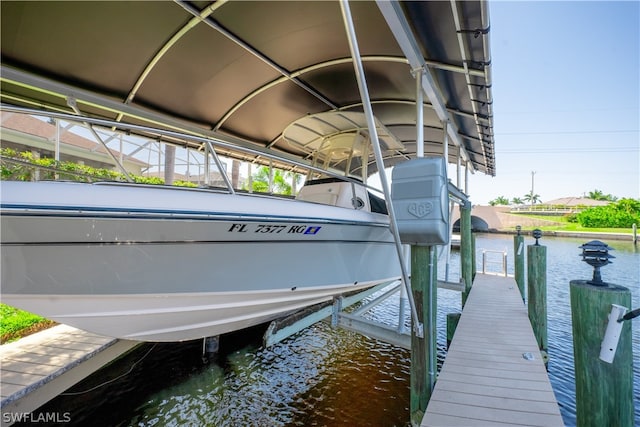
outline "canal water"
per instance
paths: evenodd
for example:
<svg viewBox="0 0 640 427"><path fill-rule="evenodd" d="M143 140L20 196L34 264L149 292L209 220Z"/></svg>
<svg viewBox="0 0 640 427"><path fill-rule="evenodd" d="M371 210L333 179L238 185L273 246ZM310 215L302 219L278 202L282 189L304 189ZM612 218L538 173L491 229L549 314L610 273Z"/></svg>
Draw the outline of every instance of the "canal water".
<svg viewBox="0 0 640 427"><path fill-rule="evenodd" d="M41 408L41 412L69 414L70 425L121 426L406 426L409 418L409 351L350 332L332 329L327 323L321 322L270 348L261 347L262 328L254 328L221 337L221 351L214 360L204 364L201 357L202 342L145 344L82 382ZM579 246L590 239L544 238L540 242L547 246L549 374L566 426L575 425L575 400L569 293L569 280L591 278L592 268L581 261ZM603 280L630 288L633 308L640 307L640 249L627 242L605 241L615 249L613 264L602 268ZM440 365L446 353L446 313L460 310L460 293L453 291L438 289L438 356ZM508 251L508 272L513 275L513 236L483 234L477 237L477 270L482 271L482 250ZM635 320L633 327L635 424L640 426L640 320ZM367 316L390 323L398 322L398 297L392 297ZM459 254L453 251L449 280L459 280ZM444 279L445 259L442 255L438 266L440 279ZM501 261L501 257L488 251L489 260ZM533 244L533 239L527 237L525 244Z"/></svg>

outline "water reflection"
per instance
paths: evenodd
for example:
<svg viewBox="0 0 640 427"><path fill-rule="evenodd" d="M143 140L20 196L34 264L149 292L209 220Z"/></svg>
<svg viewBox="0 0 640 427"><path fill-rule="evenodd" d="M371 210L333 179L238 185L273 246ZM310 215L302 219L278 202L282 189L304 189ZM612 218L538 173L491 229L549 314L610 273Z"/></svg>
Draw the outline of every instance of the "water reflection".
<svg viewBox="0 0 640 427"><path fill-rule="evenodd" d="M213 364L190 376L181 383L155 393L135 410L131 421L131 425L257 425L261 426L310 425L358 425L363 422L362 413L366 413L369 420L379 420L380 425L401 425L408 417L408 380L409 352L344 331L333 331L324 322L304 331L293 339L267 348L245 347L225 356L221 364Z"/></svg>

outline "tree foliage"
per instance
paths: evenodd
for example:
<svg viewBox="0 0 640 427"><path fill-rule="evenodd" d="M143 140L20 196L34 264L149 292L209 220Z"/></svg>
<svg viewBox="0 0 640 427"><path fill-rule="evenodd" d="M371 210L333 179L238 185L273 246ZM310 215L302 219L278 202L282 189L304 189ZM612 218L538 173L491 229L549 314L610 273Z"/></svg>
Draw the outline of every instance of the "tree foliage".
<svg viewBox="0 0 640 427"><path fill-rule="evenodd" d="M278 169L273 169L273 177L272 192L277 194L292 195L292 186L288 181L289 173ZM256 171L252 176L252 189L256 192L269 192L269 166L262 166L256 170Z"/></svg>
<svg viewBox="0 0 640 427"><path fill-rule="evenodd" d="M625 228L632 227L633 224L640 225L640 200L626 198L605 206L592 207L578 214L577 219L581 226L588 228Z"/></svg>
<svg viewBox="0 0 640 427"><path fill-rule="evenodd" d="M531 204L535 204L541 202L540 195L536 194L533 194L530 192L523 196L523 200Z"/></svg>
<svg viewBox="0 0 640 427"><path fill-rule="evenodd" d="M590 191L588 194L587 198L595 200L610 201L617 201L617 197L615 197L610 194L605 194L600 190L595 189L597 190Z"/></svg>
<svg viewBox="0 0 640 427"><path fill-rule="evenodd" d="M509 205L509 199L503 196L500 196L495 199L490 201L489 203L491 206L502 205Z"/></svg>
<svg viewBox="0 0 640 427"><path fill-rule="evenodd" d="M1 148L0 153L2 157L1 168L1 180L30 181L37 180L64 180L82 182L107 181L127 181L123 173L110 169L98 168L68 161L57 161L51 158L37 158L29 151L19 152L9 148ZM135 183L158 185L164 184L164 180L159 177L151 177L129 174ZM197 187L194 183L183 181L175 181L174 185L178 186Z"/></svg>

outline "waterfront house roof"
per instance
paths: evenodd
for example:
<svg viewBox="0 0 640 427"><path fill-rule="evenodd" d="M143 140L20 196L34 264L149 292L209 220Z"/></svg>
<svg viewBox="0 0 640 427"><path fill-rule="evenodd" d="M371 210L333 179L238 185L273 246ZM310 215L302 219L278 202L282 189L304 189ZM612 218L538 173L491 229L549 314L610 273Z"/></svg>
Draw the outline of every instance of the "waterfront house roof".
<svg viewBox="0 0 640 427"><path fill-rule="evenodd" d="M54 147L57 130L55 125L47 121L29 115L0 111L1 138L3 147L9 147L19 150L46 152L53 157ZM113 167L114 163L103 145L96 141L84 137L65 128L60 128L60 148L61 160L82 161L86 164L98 167ZM148 163L142 161L134 157L122 154L123 164L128 171L138 173L144 168L149 167ZM121 156L120 152L112 149L112 154L117 157Z"/></svg>
<svg viewBox="0 0 640 427"><path fill-rule="evenodd" d="M471 170L495 176L491 66L488 7L485 1L242 1L172 1L129 2L93 1L1 2L1 95L3 104L163 128L216 139L232 145L270 151L305 161L307 154L286 143L282 134L287 126L305 116L330 111L360 112L364 110L345 24L347 14L340 6L349 5L374 116L403 144L404 149L385 152L385 167L416 156L416 72L423 72L420 83L424 93L423 140L426 155L441 155L445 142L449 148L449 162L466 164ZM228 147L218 153L267 165L268 161L259 154L241 154ZM192 147L197 143L163 136L169 142ZM378 169L370 157L369 174Z"/></svg>
<svg viewBox="0 0 640 427"><path fill-rule="evenodd" d="M548 201L543 203L544 205L573 207L578 206L585 206L589 207L596 206L602 206L606 205L610 203L609 201L598 200L582 197L565 197Z"/></svg>

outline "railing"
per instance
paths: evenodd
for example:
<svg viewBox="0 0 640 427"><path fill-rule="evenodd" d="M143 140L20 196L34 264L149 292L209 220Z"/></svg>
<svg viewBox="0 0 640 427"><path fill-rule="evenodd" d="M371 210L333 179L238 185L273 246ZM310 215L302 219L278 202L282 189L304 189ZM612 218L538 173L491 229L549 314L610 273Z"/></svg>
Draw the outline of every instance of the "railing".
<svg viewBox="0 0 640 427"><path fill-rule="evenodd" d="M590 207L591 206L583 205L570 206L562 205L551 205L543 204L541 205L532 205L514 206L510 208L510 213L533 213L553 215L565 214L578 213Z"/></svg>
<svg viewBox="0 0 640 427"><path fill-rule="evenodd" d="M482 274L489 274L507 276L507 251L487 250L483 249L482 254ZM492 265L501 265L501 272L495 272L487 271L487 264ZM488 259L488 254L501 254L501 260Z"/></svg>

